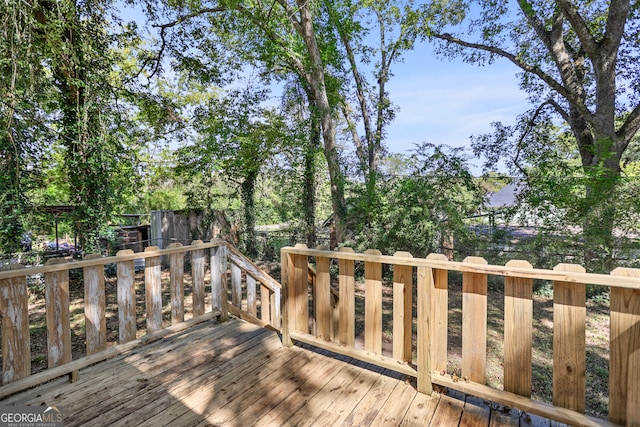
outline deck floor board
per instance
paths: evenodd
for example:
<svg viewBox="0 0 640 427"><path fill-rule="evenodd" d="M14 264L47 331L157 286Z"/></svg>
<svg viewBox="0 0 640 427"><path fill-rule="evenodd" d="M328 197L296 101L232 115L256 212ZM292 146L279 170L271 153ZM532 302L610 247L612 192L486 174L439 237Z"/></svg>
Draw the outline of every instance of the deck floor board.
<svg viewBox="0 0 640 427"><path fill-rule="evenodd" d="M357 426L496 425L518 425L519 417L490 409L482 400L466 397L459 393L426 395L418 393L413 385L400 375L341 356L335 357L322 350L299 347L285 348L276 333L236 319L223 323L207 322L82 370L76 383L58 379L0 401L1 405L14 404L43 405L62 407L66 426L144 426L211 426ZM523 426L532 422L525 416Z"/></svg>

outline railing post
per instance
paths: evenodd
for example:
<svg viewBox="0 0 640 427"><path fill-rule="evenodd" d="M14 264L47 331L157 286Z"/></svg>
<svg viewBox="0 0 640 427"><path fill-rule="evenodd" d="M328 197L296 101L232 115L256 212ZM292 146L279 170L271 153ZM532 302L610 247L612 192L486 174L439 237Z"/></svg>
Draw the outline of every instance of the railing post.
<svg viewBox="0 0 640 427"><path fill-rule="evenodd" d="M412 360L412 297L413 273L413 266L393 265L393 358L410 363ZM394 257L412 258L413 256L407 252L395 252Z"/></svg>
<svg viewBox="0 0 640 427"><path fill-rule="evenodd" d="M462 328L462 375L472 381L485 384L487 336L487 275L481 273L463 272L462 318L463 322ZM463 262L470 264L488 264L484 258L476 257L467 257Z"/></svg>
<svg viewBox="0 0 640 427"><path fill-rule="evenodd" d="M228 320L228 312L227 305L228 301L227 292L227 249L226 244L222 243L218 246L211 248L210 266L211 274L212 309L214 311L220 311L220 321L222 322Z"/></svg>
<svg viewBox="0 0 640 427"><path fill-rule="evenodd" d="M609 420L619 425L640 425L640 289L631 289L612 287L610 297L610 353ZM617 268L610 274L614 276L640 277L640 269Z"/></svg>
<svg viewBox="0 0 640 427"><path fill-rule="evenodd" d="M290 335L292 305L293 305L291 296L292 292L291 288L293 285L293 278L290 276L293 269L293 255L288 252L289 247L283 247L281 250L281 273L282 299L280 303L282 308L282 315L281 328L283 345L290 347L293 345Z"/></svg>
<svg viewBox="0 0 640 427"><path fill-rule="evenodd" d="M72 360L71 343L70 315L69 310L69 270L52 272L45 273L45 291L46 311L47 333L48 355L48 368L59 366ZM67 263L66 259L60 258L49 259L45 265L54 265Z"/></svg>
<svg viewBox="0 0 640 427"><path fill-rule="evenodd" d="M204 282L205 270L205 264L204 249L196 249L191 252L191 264L192 286L193 316L195 318L205 314L205 286ZM195 240L190 244L193 246L203 245L203 240Z"/></svg>
<svg viewBox="0 0 640 427"><path fill-rule="evenodd" d="M26 276L19 276L0 281L0 313L2 320L2 384L7 384L31 375L31 358L28 311L28 292ZM15 270L24 269L23 265L11 265L8 270Z"/></svg>
<svg viewBox="0 0 640 427"><path fill-rule="evenodd" d="M128 261L121 261L117 263L117 292L118 312L119 334L119 344L123 344L135 339L137 330L136 319L136 307L135 284L134 280L135 272L134 260ZM130 249L117 251L117 257L135 253Z"/></svg>
<svg viewBox="0 0 640 427"><path fill-rule="evenodd" d="M170 267L170 284L171 306L171 323L174 324L184 322L184 254L182 251L181 253L171 254L169 263ZM168 248L180 248L184 245L180 243L171 243Z"/></svg>
<svg viewBox="0 0 640 427"><path fill-rule="evenodd" d="M104 272L104 265L84 267L83 272L84 281L85 315L86 345L88 355L107 349L106 332L105 287ZM90 254L85 257L86 260L102 258L99 254Z"/></svg>
<svg viewBox="0 0 640 427"><path fill-rule="evenodd" d="M430 345L431 371L435 370L440 371L446 370L447 364L448 328L448 270L436 269L431 269L431 276L429 283L428 291L429 311L431 314L429 339ZM449 258L444 254L429 254L426 259L440 261L449 261Z"/></svg>
<svg viewBox="0 0 640 427"><path fill-rule="evenodd" d="M417 274L417 373L417 383L418 391L428 394L432 393L433 389L431 379L432 371L446 369L447 345L447 315L448 311L447 276L447 271L424 267L417 267ZM427 259L442 261L447 261L447 257L442 254L430 254Z"/></svg>
<svg viewBox="0 0 640 427"><path fill-rule="evenodd" d="M584 284L558 281L554 281L553 287L554 291L553 376L553 405L583 413L585 408L586 376L586 288ZM585 273L585 268L579 265L559 264L553 270L562 271Z"/></svg>
<svg viewBox="0 0 640 427"><path fill-rule="evenodd" d="M364 338L365 350L377 354L382 354L382 264L378 262L365 262L365 336ZM377 255L381 255L380 251L376 249L369 249L364 254Z"/></svg>
<svg viewBox="0 0 640 427"><path fill-rule="evenodd" d="M161 260L159 256L145 258L145 290L146 312L146 319L147 335L162 329L162 308L161 281ZM152 252L160 250L156 245L145 248L145 252Z"/></svg>
<svg viewBox="0 0 640 427"><path fill-rule="evenodd" d="M513 277L505 277L504 329L504 390L527 397L531 397L532 377L532 330L533 308L533 279ZM505 265L508 267L532 269L530 262L518 260L511 260Z"/></svg>
<svg viewBox="0 0 640 427"><path fill-rule="evenodd" d="M339 296L338 307L339 315L338 334L339 342L350 347L355 346L355 289L354 266L354 260L339 259ZM354 253L353 249L348 247L341 247L338 252L349 253Z"/></svg>

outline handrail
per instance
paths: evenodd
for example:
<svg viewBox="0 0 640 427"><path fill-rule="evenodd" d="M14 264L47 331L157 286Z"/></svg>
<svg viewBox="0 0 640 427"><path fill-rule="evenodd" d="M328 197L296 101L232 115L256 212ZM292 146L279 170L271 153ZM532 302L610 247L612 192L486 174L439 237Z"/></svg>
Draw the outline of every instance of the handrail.
<svg viewBox="0 0 640 427"><path fill-rule="evenodd" d="M0 271L0 315L2 319L2 383L0 397L34 386L40 380L45 381L71 372L73 381L86 361L93 363L113 354L114 347L108 348L107 339L104 265L115 264L117 272L118 349L128 349L136 343L143 343L181 328L214 317L223 322L230 313L250 321L279 330L281 285L225 241L215 240L207 243L197 240L190 245L175 243L164 249L149 247L145 252L135 253L131 250L121 250L116 256L106 257L92 256L82 261L68 262L64 259L51 259L45 266L29 267L14 265ZM31 351L29 327L27 276L44 274L47 335L48 369L37 375L31 375ZM86 358L72 360L69 288L71 270L82 270L84 283L84 308L86 335ZM142 284L137 282L134 260L145 259L143 289L146 311L146 335L140 336L138 325L136 285ZM184 302L184 263L186 253L191 255L193 319L185 323ZM162 280L161 274L163 257L169 269L171 327L163 317ZM205 275L209 278L211 285L211 310L205 314ZM209 252L209 271L206 270L205 251Z"/></svg>
<svg viewBox="0 0 640 427"><path fill-rule="evenodd" d="M334 259L409 266L416 267L422 267L454 271L495 275L507 277L515 277L567 282L572 283L590 284L632 289L640 289L640 278L620 276L611 276L606 274L571 272L543 269L532 270L527 268L502 266L485 264L470 264L462 262L443 260L414 258L351 252L331 251L301 248L299 244L295 247L286 247L286 253L294 255L304 255L314 257L326 257L329 252Z"/></svg>
<svg viewBox="0 0 640 427"><path fill-rule="evenodd" d="M587 425L608 425L607 421L584 416L586 382L585 371L586 283L610 286L610 383L609 422L632 425L640 424L640 319L640 269L618 268L609 275L588 273L579 265L561 264L550 270L535 269L525 261L511 261L505 266L488 265L483 258L469 257L462 262L448 261L443 255L433 254L424 259L413 258L407 252L385 257L375 250L357 254L347 247L337 251L315 250L299 245L281 249L284 298L282 340L289 345L293 339L417 377L419 392L431 393L433 384L442 385L565 423ZM554 342L563 343L554 345L553 405L531 399L533 294L533 279L552 280L554 290ZM488 292L487 279L489 275L505 276L504 295L504 391L485 385ZM447 374L448 292L448 271L462 272L462 377L457 379ZM382 264L393 266L393 356L383 356L380 344L382 337ZM364 348L357 348L354 342L354 262L364 262L365 290ZM329 302L330 260L338 260L339 301L338 332L334 337L329 335L329 324L334 321ZM307 270L311 256L316 260L316 283L312 292L313 311L309 311ZM416 343L411 343L414 324L417 329ZM411 301L417 287L417 301ZM417 304L416 319L411 313Z"/></svg>

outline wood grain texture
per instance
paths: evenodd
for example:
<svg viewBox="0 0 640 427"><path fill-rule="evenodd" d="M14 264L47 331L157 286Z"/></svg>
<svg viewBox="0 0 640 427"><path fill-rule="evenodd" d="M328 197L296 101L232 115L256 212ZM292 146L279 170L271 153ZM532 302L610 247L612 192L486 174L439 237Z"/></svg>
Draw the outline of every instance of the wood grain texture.
<svg viewBox="0 0 640 427"><path fill-rule="evenodd" d="M48 368L52 368L68 362L72 360L71 345L71 337L69 303L69 270L65 270L45 273L45 295L47 334ZM66 260L61 258L55 258L47 261L47 265L54 265L67 264Z"/></svg>
<svg viewBox="0 0 640 427"><path fill-rule="evenodd" d="M623 425L640 425L640 290L613 288L610 295L610 360L609 417L610 421ZM640 269L619 268L610 273L615 276L640 277Z"/></svg>
<svg viewBox="0 0 640 427"><path fill-rule="evenodd" d="M355 346L355 290L354 267L354 262L346 259L339 260L339 294L338 309L339 313L338 336L339 342L350 347ZM353 253L353 248L344 247L339 249L339 252L348 253Z"/></svg>
<svg viewBox="0 0 640 427"><path fill-rule="evenodd" d="M184 321L184 253L176 253L169 256L170 274L170 285L171 307L171 323L174 324L180 323ZM183 246L181 243L173 243L167 248L179 248Z"/></svg>
<svg viewBox="0 0 640 427"><path fill-rule="evenodd" d="M230 266L231 294L231 301L232 305L238 308L241 308L242 302L242 270L239 265L231 261Z"/></svg>
<svg viewBox="0 0 640 427"><path fill-rule="evenodd" d="M247 299L247 312L253 316L257 316L257 282L255 278L248 274L246 276L246 285L247 291L246 289Z"/></svg>
<svg viewBox="0 0 640 427"><path fill-rule="evenodd" d="M479 383L485 383L486 361L487 310L487 274L464 272L463 277L462 318L462 376ZM463 261L468 264L476 264L483 265L487 263L484 258L474 257L468 257Z"/></svg>
<svg viewBox="0 0 640 427"><path fill-rule="evenodd" d="M431 369L439 371L445 370L447 365L448 323L448 270L434 268L430 269L431 273L430 285L427 289L431 315L430 328L431 333L429 338L431 361ZM428 254L427 260L437 261L441 262L445 261L449 262L447 258L444 254Z"/></svg>
<svg viewBox="0 0 640 427"><path fill-rule="evenodd" d="M309 333L309 293L308 270L308 257L303 255L297 255L293 257L293 270L291 273L293 277L293 282L290 288L294 292L288 297L292 298L293 303L291 317L292 321L291 330L305 333ZM299 244L295 247L307 246Z"/></svg>
<svg viewBox="0 0 640 427"><path fill-rule="evenodd" d="M2 331L2 384L7 384L28 377L31 373L31 354L28 311L28 301L29 293L25 276L16 276L11 278L0 280L0 311ZM14 271L25 270L22 265L13 265L7 269Z"/></svg>
<svg viewBox="0 0 640 427"><path fill-rule="evenodd" d="M413 271L413 266L394 265L393 270L393 358L406 362L412 362L412 325L413 317L412 313ZM407 252L395 252L394 257L408 258L412 256Z"/></svg>
<svg viewBox="0 0 640 427"><path fill-rule="evenodd" d="M268 324L272 324L271 317L271 309L270 304L271 306L270 289L266 285L262 284L260 286L260 299L261 303L260 308L260 317L262 321Z"/></svg>
<svg viewBox="0 0 640 427"><path fill-rule="evenodd" d="M553 378L553 405L583 413L585 408L586 376L586 289L584 284L563 282L553 282L554 292ZM584 266L568 264L559 264L553 269L561 271L584 272Z"/></svg>
<svg viewBox="0 0 640 427"><path fill-rule="evenodd" d="M117 291L118 313L119 337L119 344L123 344L135 339L137 330L136 319L136 307L135 284L134 280L135 276L134 265L134 260L126 260L117 263ZM118 251L116 256L121 256L133 254L133 250L127 249Z"/></svg>
<svg viewBox="0 0 640 427"><path fill-rule="evenodd" d="M329 340L331 336L332 311L330 281L330 259L326 257L317 257L316 261L315 300L314 298L315 307L314 311L316 318L316 335L321 338Z"/></svg>
<svg viewBox="0 0 640 427"><path fill-rule="evenodd" d="M365 326L365 350L377 354L382 354L382 264L378 263L365 262ZM380 255L380 250L372 249L365 252L369 254Z"/></svg>
<svg viewBox="0 0 640 427"><path fill-rule="evenodd" d="M504 326L504 390L528 397L531 396L532 373L533 293L533 279L507 277L505 281ZM532 268L531 264L526 261L512 260L507 263L507 266L522 268Z"/></svg>
<svg viewBox="0 0 640 427"><path fill-rule="evenodd" d="M211 278L212 310L222 312L221 322L227 320L227 303L228 299L227 294L227 273L228 265L227 247L224 245L211 248L210 264Z"/></svg>
<svg viewBox="0 0 640 427"><path fill-rule="evenodd" d="M83 268L84 286L85 321L86 337L86 347L88 355L104 350L107 346L106 325L105 296L104 266L91 266ZM102 257L98 254L86 255L85 259L94 259Z"/></svg>
<svg viewBox="0 0 640 427"><path fill-rule="evenodd" d="M203 315L205 312L205 253L204 249L196 249L191 252L192 291L193 311L193 316L196 317ZM203 240L195 240L190 244L193 246L198 246L203 245Z"/></svg>
<svg viewBox="0 0 640 427"><path fill-rule="evenodd" d="M162 329L162 304L161 281L161 257L150 257L145 259L145 295L146 323L147 333L153 333ZM159 250L157 246L146 247L145 252L151 252Z"/></svg>

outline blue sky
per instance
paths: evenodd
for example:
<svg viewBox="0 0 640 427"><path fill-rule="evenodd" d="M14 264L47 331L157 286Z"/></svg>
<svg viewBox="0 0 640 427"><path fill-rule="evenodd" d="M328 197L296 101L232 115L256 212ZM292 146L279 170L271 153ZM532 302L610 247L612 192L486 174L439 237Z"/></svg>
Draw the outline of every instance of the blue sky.
<svg viewBox="0 0 640 427"><path fill-rule="evenodd" d="M481 67L458 60L441 59L435 56L430 45L421 42L413 51L407 52L404 62L393 66L394 75L388 85L391 101L400 108L395 120L388 128L388 149L392 152L406 152L412 149L416 143L427 142L465 148L471 154L469 137L491 131L491 122L500 121L506 124L513 124L517 116L528 109L527 94L518 88L517 67L506 60L498 59L491 65ZM473 172L480 173L479 160L471 158Z"/></svg>

